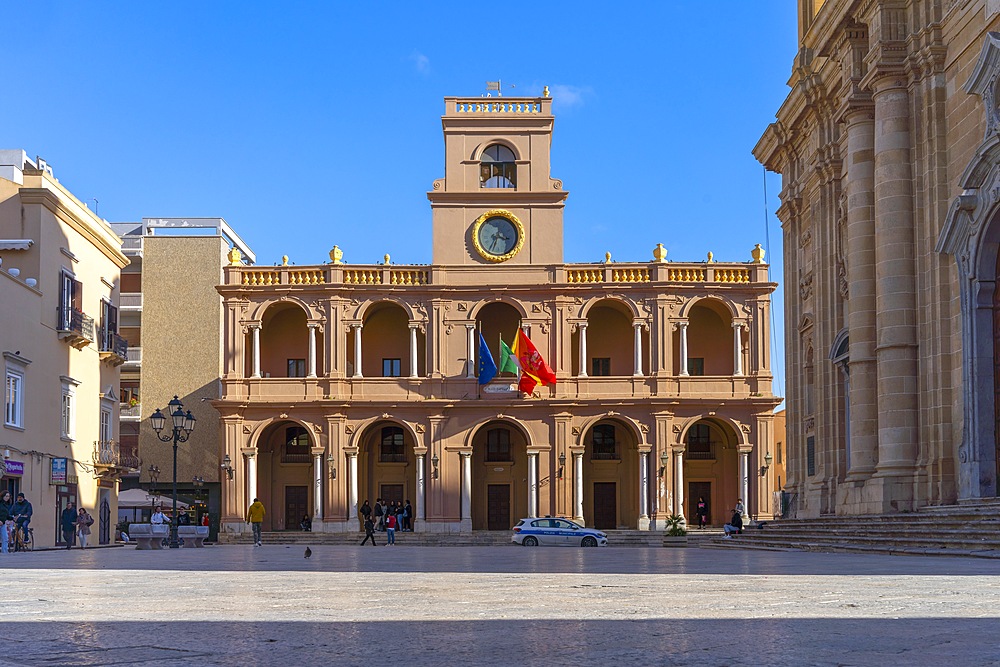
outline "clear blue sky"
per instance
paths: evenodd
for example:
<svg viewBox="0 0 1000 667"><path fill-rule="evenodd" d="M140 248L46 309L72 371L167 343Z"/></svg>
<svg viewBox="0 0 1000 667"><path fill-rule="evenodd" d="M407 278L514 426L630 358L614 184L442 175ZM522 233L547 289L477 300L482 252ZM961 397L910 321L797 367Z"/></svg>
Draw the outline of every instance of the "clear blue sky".
<svg viewBox="0 0 1000 667"><path fill-rule="evenodd" d="M0 144L46 158L62 183L111 222L136 221L143 217L224 217L257 253L259 264L276 263L284 253L296 264L322 263L333 244L340 245L350 263L376 263L388 251L396 263L430 262L430 210L425 194L443 173L442 97L482 95L485 81L501 78L507 95L538 95L546 84L553 92L556 119L551 172L570 191L565 213L565 260L572 262L600 261L607 250L619 261L647 260L656 242L665 244L673 261L701 261L710 249L719 261L747 261L753 244L766 242L762 168L749 153L785 97L796 44L796 11L786 2L736 2L712 5L693 0L617 5L605 3L192 3L17 3L5 6L0 54L5 65ZM781 179L769 174L767 208L773 280L780 281L781 235L774 213ZM780 291L776 296L776 324L781 327Z"/></svg>

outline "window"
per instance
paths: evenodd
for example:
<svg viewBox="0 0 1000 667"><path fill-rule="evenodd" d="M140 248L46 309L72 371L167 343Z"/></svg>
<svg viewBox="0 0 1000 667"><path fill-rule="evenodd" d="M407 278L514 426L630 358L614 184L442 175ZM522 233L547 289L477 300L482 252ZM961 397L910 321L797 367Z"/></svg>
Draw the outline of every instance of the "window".
<svg viewBox="0 0 1000 667"><path fill-rule="evenodd" d="M486 461L491 462L504 462L513 461L512 457L510 441L510 433L508 429L502 428L492 429L487 432L487 438Z"/></svg>
<svg viewBox="0 0 1000 667"><path fill-rule="evenodd" d="M114 438L112 422L112 413L110 409L102 408L100 418L100 442L111 442Z"/></svg>
<svg viewBox="0 0 1000 667"><path fill-rule="evenodd" d="M688 372L689 376L705 376L704 367L704 358L690 358L687 360Z"/></svg>
<svg viewBox="0 0 1000 667"><path fill-rule="evenodd" d="M815 436L810 436L806 438L807 458L807 475L811 476L815 475Z"/></svg>
<svg viewBox="0 0 1000 667"><path fill-rule="evenodd" d="M516 188L516 170L515 157L512 151L505 146L496 144L488 147L484 152L481 158L480 177L482 188Z"/></svg>
<svg viewBox="0 0 1000 667"><path fill-rule="evenodd" d="M615 426L608 424L594 426L592 433L592 460L615 460L619 459L615 434Z"/></svg>
<svg viewBox="0 0 1000 667"><path fill-rule="evenodd" d="M591 376L611 376L610 367L611 358L592 358L592 369Z"/></svg>
<svg viewBox="0 0 1000 667"><path fill-rule="evenodd" d="M76 280L74 276L67 271L62 271L60 275L59 314L59 323L58 330L67 331L71 329L73 311L82 312L82 283Z"/></svg>
<svg viewBox="0 0 1000 667"><path fill-rule="evenodd" d="M298 377L305 377L305 359L287 359L287 377L293 378Z"/></svg>
<svg viewBox="0 0 1000 667"><path fill-rule="evenodd" d="M68 377L62 376L61 421L61 438L72 441L75 437L75 421L76 417L75 398L75 390L80 382Z"/></svg>
<svg viewBox="0 0 1000 667"><path fill-rule="evenodd" d="M782 444L781 442L776 442L776 462L779 466L783 463Z"/></svg>
<svg viewBox="0 0 1000 667"><path fill-rule="evenodd" d="M117 307L107 301L102 299L101 304L101 326L100 349L103 351L115 351L115 343L114 338L118 331L118 311Z"/></svg>
<svg viewBox="0 0 1000 667"><path fill-rule="evenodd" d="M711 431L708 424L696 424L688 431L687 454L690 460L701 460L714 459L715 457L712 451L711 440Z"/></svg>
<svg viewBox="0 0 1000 667"><path fill-rule="evenodd" d="M379 461L383 463L406 463L406 454L404 446L404 437L402 428L398 427L383 427L381 434L381 439L379 457Z"/></svg>
<svg viewBox="0 0 1000 667"><path fill-rule="evenodd" d="M399 359L384 358L382 361L383 363L383 377L399 377L401 374L401 360Z"/></svg>
<svg viewBox="0 0 1000 667"><path fill-rule="evenodd" d="M10 426L18 428L23 428L23 416L24 398L23 394L24 378L23 373L9 368L6 371L5 400L5 417L4 422L6 426Z"/></svg>
<svg viewBox="0 0 1000 667"><path fill-rule="evenodd" d="M302 427L294 426L285 428L285 440L284 451L282 455L282 463L310 463L312 459L310 449L311 448L308 432Z"/></svg>

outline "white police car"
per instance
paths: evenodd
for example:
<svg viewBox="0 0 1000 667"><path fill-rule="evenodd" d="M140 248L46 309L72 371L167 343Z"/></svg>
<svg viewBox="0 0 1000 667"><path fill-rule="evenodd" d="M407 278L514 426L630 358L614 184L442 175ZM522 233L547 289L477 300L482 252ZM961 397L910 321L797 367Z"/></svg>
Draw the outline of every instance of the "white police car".
<svg viewBox="0 0 1000 667"><path fill-rule="evenodd" d="M605 533L592 529L586 528L566 519L545 517L547 518L526 518L519 521L513 528L512 542L528 547L539 546L573 546L592 547L608 545L607 537Z"/></svg>

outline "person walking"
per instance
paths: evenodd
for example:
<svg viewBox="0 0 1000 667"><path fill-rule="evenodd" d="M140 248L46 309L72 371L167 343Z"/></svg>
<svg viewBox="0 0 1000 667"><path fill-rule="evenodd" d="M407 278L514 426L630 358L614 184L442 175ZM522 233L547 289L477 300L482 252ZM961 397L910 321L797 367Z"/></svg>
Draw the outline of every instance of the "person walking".
<svg viewBox="0 0 1000 667"><path fill-rule="evenodd" d="M696 507L696 513L698 518L699 528L704 529L707 524L707 516L708 514L707 505L703 497L699 497Z"/></svg>
<svg viewBox="0 0 1000 667"><path fill-rule="evenodd" d="M82 549L87 549L87 539L91 532L91 527L94 522L93 517L87 512L85 508L81 507L79 510L76 522L77 530L77 534L80 539L80 545Z"/></svg>
<svg viewBox="0 0 1000 667"><path fill-rule="evenodd" d="M253 503L249 506L246 517L247 523L251 525L255 548L262 546L261 539L261 526L266 513L264 506L258 498L254 498Z"/></svg>
<svg viewBox="0 0 1000 667"><path fill-rule="evenodd" d="M77 529L77 522L78 514L74 502L71 500L61 514L60 524L64 540L66 543L66 549L70 549L73 545L74 541L74 536Z"/></svg>
<svg viewBox="0 0 1000 667"><path fill-rule="evenodd" d="M369 516L365 518L364 527L366 535L360 546L364 546L370 538L372 546L377 546L375 539L375 526L372 518Z"/></svg>
<svg viewBox="0 0 1000 667"><path fill-rule="evenodd" d="M0 496L0 553L9 553L9 542L11 534L10 532L13 525L12 512L12 506L13 504L12 497L9 491L4 491Z"/></svg>
<svg viewBox="0 0 1000 667"><path fill-rule="evenodd" d="M386 523L387 541L386 546L390 546L395 544L395 531L397 523L396 515L389 513L386 518Z"/></svg>

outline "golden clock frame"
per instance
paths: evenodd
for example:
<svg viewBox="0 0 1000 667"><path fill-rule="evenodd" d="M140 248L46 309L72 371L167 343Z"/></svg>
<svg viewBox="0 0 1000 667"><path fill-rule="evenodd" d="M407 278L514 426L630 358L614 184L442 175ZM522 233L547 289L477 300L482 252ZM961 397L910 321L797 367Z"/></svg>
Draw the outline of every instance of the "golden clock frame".
<svg viewBox="0 0 1000 667"><path fill-rule="evenodd" d="M472 240L474 247L481 257L490 262L498 263L506 261L512 258L522 249L525 239L525 231L523 225L516 215L506 210L496 209L485 212L477 218L472 227ZM495 255L487 251L480 243L478 235L479 230L483 223L489 219L498 217L506 219L517 229L518 240L514 247L504 255Z"/></svg>

